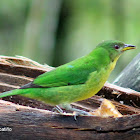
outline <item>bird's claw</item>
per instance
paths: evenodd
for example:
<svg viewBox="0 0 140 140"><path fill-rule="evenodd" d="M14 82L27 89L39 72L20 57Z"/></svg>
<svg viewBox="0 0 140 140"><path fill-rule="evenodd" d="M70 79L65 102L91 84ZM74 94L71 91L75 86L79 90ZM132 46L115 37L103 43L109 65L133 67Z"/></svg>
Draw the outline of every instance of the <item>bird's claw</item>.
<svg viewBox="0 0 140 140"><path fill-rule="evenodd" d="M75 120L77 120L77 116L94 116L92 115L88 112L78 109L74 108L70 108L69 110L73 111L73 115ZM57 104L52 110L53 112L57 112L61 114L65 114L67 112L64 112Z"/></svg>
<svg viewBox="0 0 140 140"><path fill-rule="evenodd" d="M75 121L76 120L78 119L75 117L80 116L94 116L89 113L85 111L81 110L82 111L74 111L73 113Z"/></svg>

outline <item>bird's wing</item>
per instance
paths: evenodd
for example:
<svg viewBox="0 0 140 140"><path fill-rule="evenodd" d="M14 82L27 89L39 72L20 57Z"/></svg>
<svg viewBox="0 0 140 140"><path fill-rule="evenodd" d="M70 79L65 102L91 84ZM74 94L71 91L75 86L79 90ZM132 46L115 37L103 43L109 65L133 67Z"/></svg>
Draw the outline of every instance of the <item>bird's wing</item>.
<svg viewBox="0 0 140 140"><path fill-rule="evenodd" d="M21 88L28 88L35 87L33 88L44 87L55 87L71 85L84 84L86 81L88 77L91 72L96 71L96 69L89 63L91 62L84 62L83 60L82 64L80 60L79 62L81 63L68 63L57 68L49 72L47 72L37 77L33 82L26 85Z"/></svg>

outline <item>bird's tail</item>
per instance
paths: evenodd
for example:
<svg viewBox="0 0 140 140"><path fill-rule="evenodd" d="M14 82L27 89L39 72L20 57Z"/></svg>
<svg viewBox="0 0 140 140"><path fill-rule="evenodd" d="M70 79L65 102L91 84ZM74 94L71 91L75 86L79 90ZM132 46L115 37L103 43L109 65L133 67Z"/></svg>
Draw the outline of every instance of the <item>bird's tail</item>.
<svg viewBox="0 0 140 140"><path fill-rule="evenodd" d="M0 93L0 98L9 96L21 94L20 90L19 89L15 89L15 90L8 91L6 92Z"/></svg>

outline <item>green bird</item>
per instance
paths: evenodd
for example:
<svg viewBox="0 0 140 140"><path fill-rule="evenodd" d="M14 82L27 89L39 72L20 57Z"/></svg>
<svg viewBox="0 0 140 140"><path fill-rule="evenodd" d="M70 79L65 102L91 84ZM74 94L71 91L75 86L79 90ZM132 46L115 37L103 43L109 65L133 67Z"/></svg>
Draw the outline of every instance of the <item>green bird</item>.
<svg viewBox="0 0 140 140"><path fill-rule="evenodd" d="M111 41L103 41L102 43L98 44L96 48L86 56L80 58L63 65L62 65L51 71L40 75L31 82L23 86L19 89L11 90L13 91L4 92L0 94L0 98L13 95L19 95L39 100L51 105L57 106L57 108L61 113L61 108L59 108L59 106L66 109L79 112L84 115L83 111L80 111L71 107L70 104L71 103L86 99L91 97L97 93L103 86L104 84L107 80L110 74L114 68L118 59L123 52L127 50L133 49L136 47L135 46L127 44L122 43L124 42L113 40L109 40Z"/></svg>

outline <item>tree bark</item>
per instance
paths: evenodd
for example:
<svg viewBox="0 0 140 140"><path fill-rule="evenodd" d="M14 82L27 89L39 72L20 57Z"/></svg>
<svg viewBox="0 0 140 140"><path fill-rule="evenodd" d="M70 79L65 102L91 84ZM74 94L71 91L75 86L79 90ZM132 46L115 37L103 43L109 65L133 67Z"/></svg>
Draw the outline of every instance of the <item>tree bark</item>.
<svg viewBox="0 0 140 140"><path fill-rule="evenodd" d="M116 107L120 111L123 116L118 118L110 117L105 118L97 116L78 116L76 121L71 113L71 112L65 114L60 114L52 112L53 107L42 102L20 96L13 96L2 98L5 99L0 101L0 129L1 133L0 138L3 139L7 138L12 139L56 139L77 139L75 140L94 139L96 140L101 139L106 139L110 140L115 139L115 140L120 139L127 140L136 139L140 139L140 102L140 93L133 90L124 88L107 83L106 83L99 93L97 95L99 96L94 96L86 100L81 101L71 104L76 108L91 112L98 108L103 101L104 97L110 100ZM13 58L0 58L0 92L6 91L10 90L15 89L31 81L35 77L47 71L49 71L54 68L39 65L33 61L29 60L24 63L25 59L17 58Z"/></svg>
<svg viewBox="0 0 140 140"><path fill-rule="evenodd" d="M115 80L113 83L113 84L123 87L127 88L131 88L132 89L140 92L140 52L128 65L120 74Z"/></svg>

